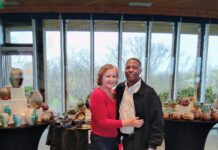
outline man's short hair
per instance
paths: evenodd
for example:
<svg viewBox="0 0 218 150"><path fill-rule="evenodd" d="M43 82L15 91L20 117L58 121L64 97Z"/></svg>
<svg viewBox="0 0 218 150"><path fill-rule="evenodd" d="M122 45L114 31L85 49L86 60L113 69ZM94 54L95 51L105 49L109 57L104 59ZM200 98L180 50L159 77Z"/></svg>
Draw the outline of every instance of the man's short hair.
<svg viewBox="0 0 218 150"><path fill-rule="evenodd" d="M126 61L126 65L129 61L133 60L138 62L141 69L141 61L139 59L135 58L130 58Z"/></svg>

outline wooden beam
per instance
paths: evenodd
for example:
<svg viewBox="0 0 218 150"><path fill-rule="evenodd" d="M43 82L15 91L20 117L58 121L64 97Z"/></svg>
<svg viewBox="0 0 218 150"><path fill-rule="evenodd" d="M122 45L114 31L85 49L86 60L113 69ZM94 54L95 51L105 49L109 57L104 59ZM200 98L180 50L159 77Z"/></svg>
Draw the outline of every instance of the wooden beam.
<svg viewBox="0 0 218 150"><path fill-rule="evenodd" d="M120 7L116 6L87 6L57 5L39 5L35 6L29 5L27 6L16 6L4 7L6 8L0 10L0 13L103 13L108 14L112 13L121 14L138 14L153 15L157 15L178 16L199 17L206 18L218 18L218 12L216 11L199 10L185 9L173 9L153 8L132 7L124 6Z"/></svg>

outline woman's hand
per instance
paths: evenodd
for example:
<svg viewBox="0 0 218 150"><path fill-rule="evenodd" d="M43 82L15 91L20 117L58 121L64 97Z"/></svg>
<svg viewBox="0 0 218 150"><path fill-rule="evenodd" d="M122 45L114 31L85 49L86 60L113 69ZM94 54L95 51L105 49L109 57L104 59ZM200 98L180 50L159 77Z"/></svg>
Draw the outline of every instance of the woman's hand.
<svg viewBox="0 0 218 150"><path fill-rule="evenodd" d="M127 120L122 120L122 126L130 126L134 127L139 128L143 125L144 121L143 119L139 119L139 117L134 117L132 118L131 118Z"/></svg>

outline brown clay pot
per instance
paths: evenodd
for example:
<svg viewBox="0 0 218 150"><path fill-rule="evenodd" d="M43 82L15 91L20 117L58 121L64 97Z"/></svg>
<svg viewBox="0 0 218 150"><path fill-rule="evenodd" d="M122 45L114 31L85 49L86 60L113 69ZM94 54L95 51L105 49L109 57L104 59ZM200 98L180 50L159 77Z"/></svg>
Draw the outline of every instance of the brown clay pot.
<svg viewBox="0 0 218 150"><path fill-rule="evenodd" d="M202 112L201 119L202 120L208 121L206 120L211 120L211 111L204 111L206 112Z"/></svg>
<svg viewBox="0 0 218 150"><path fill-rule="evenodd" d="M9 88L3 87L5 88L0 88L0 100L6 100L10 99L10 92Z"/></svg>
<svg viewBox="0 0 218 150"><path fill-rule="evenodd" d="M217 121L218 119L218 109L214 110L213 110L211 114L211 117L212 119Z"/></svg>

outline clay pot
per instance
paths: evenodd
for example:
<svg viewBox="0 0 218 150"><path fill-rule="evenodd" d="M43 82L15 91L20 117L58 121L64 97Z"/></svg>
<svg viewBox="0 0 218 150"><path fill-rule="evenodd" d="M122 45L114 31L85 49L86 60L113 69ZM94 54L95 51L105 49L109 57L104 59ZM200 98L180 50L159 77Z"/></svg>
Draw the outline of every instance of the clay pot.
<svg viewBox="0 0 218 150"><path fill-rule="evenodd" d="M164 112L163 114L163 118L166 119L170 117L169 113L168 112Z"/></svg>
<svg viewBox="0 0 218 150"><path fill-rule="evenodd" d="M10 99L10 89L5 87L4 88L0 88L0 100L6 100Z"/></svg>
<svg viewBox="0 0 218 150"><path fill-rule="evenodd" d="M17 68L12 68L10 74L10 78L9 79L12 86L12 87L16 88L20 88L21 84L22 86L23 78L23 71L21 69Z"/></svg>
<svg viewBox="0 0 218 150"><path fill-rule="evenodd" d="M201 119L202 120L206 120L206 121L211 119L211 111L204 111L206 112L202 112Z"/></svg>
<svg viewBox="0 0 218 150"><path fill-rule="evenodd" d="M28 125L32 125L37 124L38 119L38 115L36 109L32 108L28 108L26 112L25 113L25 119Z"/></svg>
<svg viewBox="0 0 218 150"><path fill-rule="evenodd" d="M214 108L217 109L218 109L218 98L214 100Z"/></svg>
<svg viewBox="0 0 218 150"><path fill-rule="evenodd" d="M211 114L212 119L217 121L218 119L218 109L214 110L213 110Z"/></svg>
<svg viewBox="0 0 218 150"><path fill-rule="evenodd" d="M37 109L39 109L41 106L43 102L43 99L39 91L38 90L34 90L32 93L32 94L29 99L28 101L30 106L31 107Z"/></svg>
<svg viewBox="0 0 218 150"><path fill-rule="evenodd" d="M53 117L53 113L51 111L47 110L45 112L44 110L42 114L41 115L41 121L44 122L49 122Z"/></svg>
<svg viewBox="0 0 218 150"><path fill-rule="evenodd" d="M8 113L0 113L0 122L1 126L6 127L8 127L9 120L9 116Z"/></svg>
<svg viewBox="0 0 218 150"><path fill-rule="evenodd" d="M201 109L196 109L192 111L194 115L194 119L200 119L202 114L202 113Z"/></svg>

